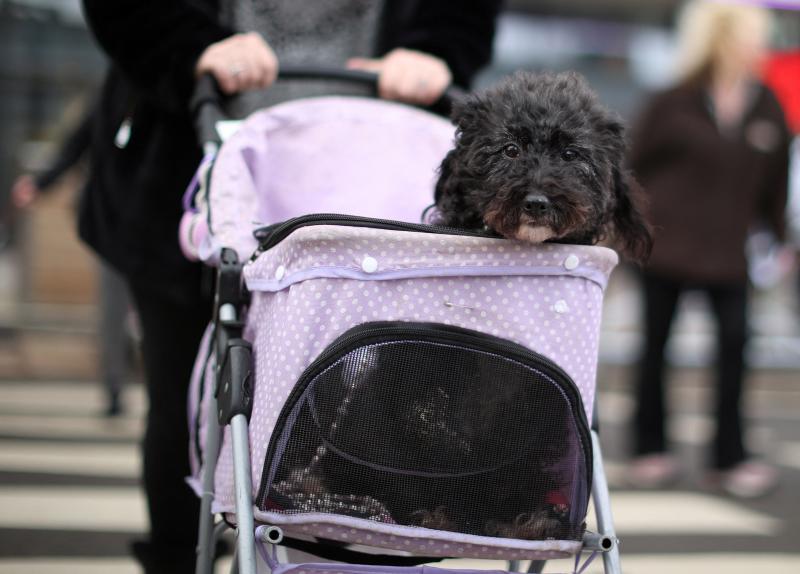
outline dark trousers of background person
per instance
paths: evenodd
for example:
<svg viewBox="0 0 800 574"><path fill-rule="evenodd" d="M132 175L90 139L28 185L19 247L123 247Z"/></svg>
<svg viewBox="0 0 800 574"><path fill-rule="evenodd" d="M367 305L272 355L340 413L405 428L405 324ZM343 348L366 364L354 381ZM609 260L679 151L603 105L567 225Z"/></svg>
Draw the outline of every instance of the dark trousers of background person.
<svg viewBox="0 0 800 574"><path fill-rule="evenodd" d="M747 318L747 282L691 284L645 272L642 278L645 309L645 335L644 354L639 371L636 390L637 408L635 415L635 450L637 455L665 452L667 448L665 432L665 402L664 379L665 351L670 329L681 294L691 289L704 292L707 296L717 324L717 347L715 416L717 428L713 444L713 466L717 469L728 469L745 459L740 403L745 370L744 351L748 335Z"/></svg>
<svg viewBox="0 0 800 574"><path fill-rule="evenodd" d="M189 458L189 435L187 419L187 396L191 373L203 333L211 317L211 298L199 295L179 301L133 281L131 290L141 325L142 337L142 350L146 387L149 403L143 447L143 479L151 526L149 542L134 544L134 552L148 574L182 574L194 571L200 501L184 480L190 473Z"/></svg>
<svg viewBox="0 0 800 574"><path fill-rule="evenodd" d="M101 373L107 400L106 415L117 415L122 410L121 395L129 369L129 337L127 329L127 319L130 303L128 285L124 279L116 270L102 260L99 265L100 318L99 325L101 364Z"/></svg>

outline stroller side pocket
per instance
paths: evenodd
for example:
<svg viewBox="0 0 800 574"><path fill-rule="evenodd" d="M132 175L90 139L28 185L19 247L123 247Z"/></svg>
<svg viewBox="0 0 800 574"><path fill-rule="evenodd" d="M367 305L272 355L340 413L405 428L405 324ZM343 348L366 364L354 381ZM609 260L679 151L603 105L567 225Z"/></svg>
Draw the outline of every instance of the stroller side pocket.
<svg viewBox="0 0 800 574"><path fill-rule="evenodd" d="M334 341L304 372L284 406L272 436L264 462L257 504L260 510L293 516L329 514L381 523L481 536L527 540L581 540L591 485L592 454L587 419L576 385L562 369L540 354L513 342L475 331L440 324L397 322L372 322L355 327Z"/></svg>

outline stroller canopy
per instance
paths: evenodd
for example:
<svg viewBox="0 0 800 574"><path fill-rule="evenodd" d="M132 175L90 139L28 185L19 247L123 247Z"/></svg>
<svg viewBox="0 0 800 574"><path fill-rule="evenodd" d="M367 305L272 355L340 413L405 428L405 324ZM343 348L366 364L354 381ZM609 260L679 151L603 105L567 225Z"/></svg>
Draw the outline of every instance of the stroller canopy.
<svg viewBox="0 0 800 574"><path fill-rule="evenodd" d="M392 102L354 97L320 97L293 101L255 113L246 120L239 131L226 141L213 162L204 162L199 174L200 188L181 225L181 244L188 256L213 263L221 247L235 248L241 257L249 257L256 246L253 229L309 213L338 213L420 223L423 210L433 202L433 192L439 164L453 144L454 128L445 119L427 112Z"/></svg>

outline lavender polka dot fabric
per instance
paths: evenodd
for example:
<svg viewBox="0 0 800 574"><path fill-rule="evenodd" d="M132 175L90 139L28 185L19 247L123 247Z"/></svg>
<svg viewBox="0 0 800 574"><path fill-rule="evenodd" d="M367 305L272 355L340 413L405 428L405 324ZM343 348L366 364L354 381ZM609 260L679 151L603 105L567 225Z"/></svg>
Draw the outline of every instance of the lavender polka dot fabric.
<svg viewBox="0 0 800 574"><path fill-rule="evenodd" d="M205 161L197 172L201 189L183 218L179 235L182 248L189 257L215 264L221 246L235 249L241 258L248 258L257 245L252 234L256 228L308 213L338 213L418 223L426 207L432 203L439 164L453 144L454 129L450 122L439 116L401 104L367 98L331 96L290 101L252 114L221 148L214 162Z"/></svg>
<svg viewBox="0 0 800 574"><path fill-rule="evenodd" d="M569 374L579 389L588 421L592 417L603 293L609 275L618 261L615 252L604 247L549 244L535 245L507 240L325 225L298 228L286 239L245 266L244 276L253 298L246 318L245 337L253 343L256 380L250 432L253 488L258 489L267 448L280 411L302 372L333 340L352 327L371 321L433 322L475 330L513 341L549 358ZM282 525L289 531L367 543L379 547L406 549L441 556L529 558L575 553L580 544L567 541L533 541L486 539L411 527L370 525L367 532L357 519L327 515L284 515L256 510L257 521ZM226 431L216 471L216 511L232 513L235 506L230 435ZM197 487L201 467L195 458L193 484ZM205 389L207 400L213 368L207 368ZM193 393L199 392L201 369L196 369Z"/></svg>

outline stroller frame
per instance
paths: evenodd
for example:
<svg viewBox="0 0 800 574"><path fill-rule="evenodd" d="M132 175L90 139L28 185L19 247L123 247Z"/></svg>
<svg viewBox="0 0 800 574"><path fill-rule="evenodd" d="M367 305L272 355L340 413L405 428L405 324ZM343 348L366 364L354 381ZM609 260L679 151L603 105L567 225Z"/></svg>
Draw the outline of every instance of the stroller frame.
<svg viewBox="0 0 800 574"><path fill-rule="evenodd" d="M230 424L236 499L236 545L231 574L257 574L257 544L279 545L283 540L282 530L277 526L256 527L254 518L248 425L252 404L252 381L250 345L241 338L243 325L240 317L249 298L242 281L242 266L235 251L223 248L218 269L214 307L214 322L216 333L216 359L215 388L208 406L205 451L207 461L216 461L219 453L223 426ZM591 437L593 455L592 482L592 499L599 533L585 532L581 552L602 553L605 574L621 574L619 543L614 527L608 486L603 465L595 398ZM217 542L229 526L224 520L216 524L212 506L214 499L214 464L204 464L202 478L202 493L196 568L196 574L213 574ZM546 561L533 559L527 571L533 573L542 572ZM521 561L509 561L509 572L520 572Z"/></svg>
<svg viewBox="0 0 800 574"><path fill-rule="evenodd" d="M252 409L254 375L252 371L252 350L249 342L243 339L243 313L249 302L249 295L242 279L242 265L235 250L224 248L219 253L213 315L215 371L213 378L214 388L207 403L204 457L201 479L201 511L199 525L196 568L196 574L210 574L214 573L215 553L218 541L231 526L224 519L216 523L212 506L215 499L215 470L221 447L224 427L229 426L233 457L236 522L236 545L231 573L256 574L258 553L268 562L274 562L269 556L270 552L258 545L277 545L283 542L283 532L278 526L255 525L250 452L249 422ZM575 572L582 572L597 553L602 554L605 574L620 574L619 542L614 529L608 486L602 459L595 394L590 435L593 455L591 500L594 508L598 533L584 533L581 549L576 556ZM216 127L217 123L228 119L221 109L221 95L212 76L199 78L191 106L196 121L198 138L206 154L215 154L221 142ZM376 76L369 73L313 68L281 68L280 78L315 78L334 79L376 85ZM379 560L372 564L409 563L409 559L396 556L372 556ZM546 560L532 560L527 572L542 572ZM511 560L508 567L511 572L520 572L521 560ZM579 570L578 560L585 551L593 554ZM356 552L340 551L345 554L371 556Z"/></svg>

